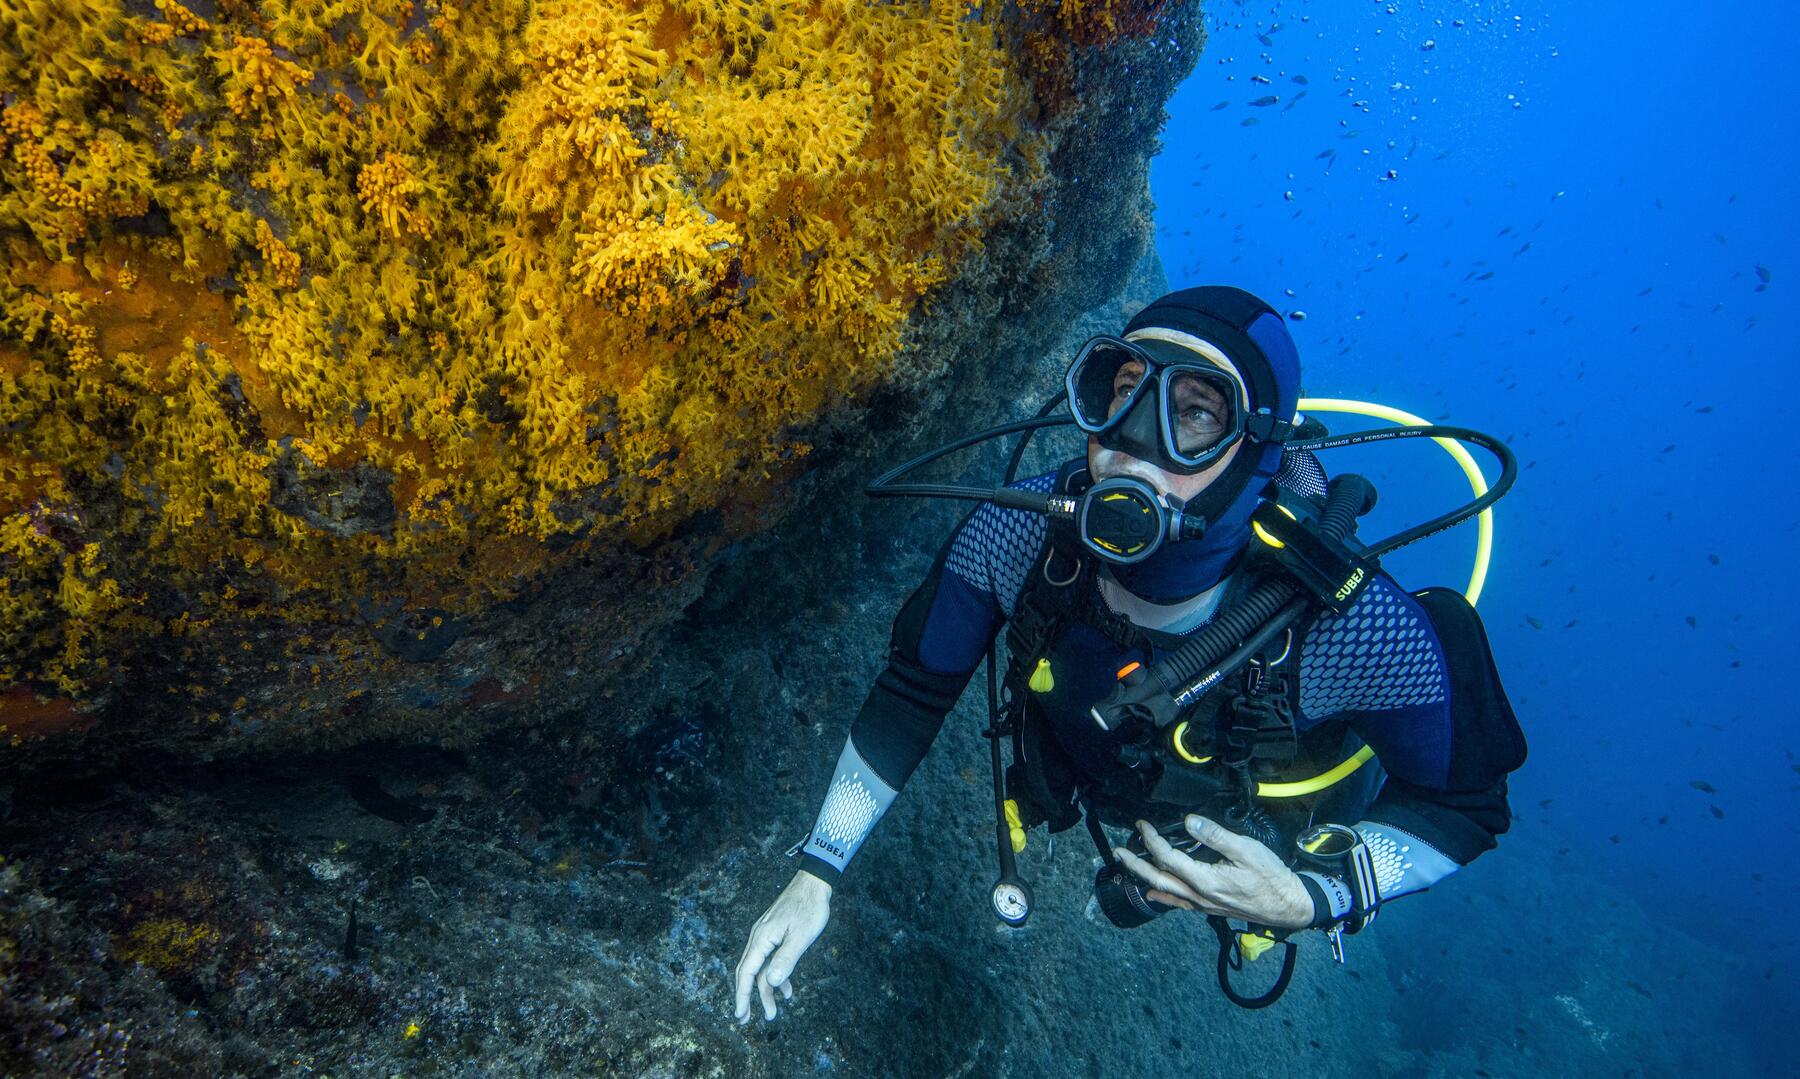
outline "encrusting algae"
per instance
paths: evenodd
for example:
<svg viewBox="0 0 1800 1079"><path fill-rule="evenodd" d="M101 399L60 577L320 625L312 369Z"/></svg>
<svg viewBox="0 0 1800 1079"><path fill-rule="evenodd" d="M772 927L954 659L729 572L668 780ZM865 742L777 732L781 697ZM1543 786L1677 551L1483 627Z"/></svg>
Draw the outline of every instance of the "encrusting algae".
<svg viewBox="0 0 1800 1079"><path fill-rule="evenodd" d="M804 468L806 424L882 383L902 358L908 319L1005 214L1026 212L1047 168L1030 90L990 18L957 0L644 0L640 2L352 2L82 3L0 0L0 235L8 264L0 292L0 724L13 739L59 728L154 640L165 655L237 648L267 623L308 628L308 655L371 673L382 659L351 612L359 603L471 612L510 598L535 575L609 544L652 545L709 508L752 517L758 492ZM235 687L189 685L197 720L246 707ZM1072 5L1064 21L1111 8ZM319 683L296 662L295 686Z"/></svg>

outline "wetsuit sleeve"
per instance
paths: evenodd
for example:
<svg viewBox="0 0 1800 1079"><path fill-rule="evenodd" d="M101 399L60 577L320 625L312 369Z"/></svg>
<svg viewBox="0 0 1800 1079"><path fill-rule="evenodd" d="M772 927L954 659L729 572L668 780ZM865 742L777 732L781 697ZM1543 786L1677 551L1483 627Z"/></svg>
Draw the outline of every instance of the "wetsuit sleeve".
<svg viewBox="0 0 1800 1079"><path fill-rule="evenodd" d="M902 608L893 625L886 666L877 677L853 723L814 828L802 845L802 869L833 884L923 759L1010 610L1044 535L1041 517L984 503L965 518L939 555L927 577ZM1019 482L1012 486L1048 490L1054 474Z"/></svg>
<svg viewBox="0 0 1800 1079"><path fill-rule="evenodd" d="M1525 760L1526 744L1500 684L1479 619L1458 593L1436 588L1413 597L1382 576L1346 615L1322 618L1309 633L1301 661L1301 706L1303 727L1334 718L1346 720L1376 753L1388 776L1379 796L1356 827L1369 847L1383 900L1425 889L1492 847L1511 824L1505 778ZM1321 874L1302 873L1324 923L1349 910L1349 892L1342 882Z"/></svg>

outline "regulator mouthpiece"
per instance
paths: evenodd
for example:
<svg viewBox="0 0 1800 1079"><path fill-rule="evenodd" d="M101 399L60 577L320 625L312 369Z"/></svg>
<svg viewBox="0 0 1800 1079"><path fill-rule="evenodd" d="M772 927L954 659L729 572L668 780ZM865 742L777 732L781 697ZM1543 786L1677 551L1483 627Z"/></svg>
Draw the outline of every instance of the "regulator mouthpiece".
<svg viewBox="0 0 1800 1079"><path fill-rule="evenodd" d="M1078 536L1085 548L1112 564L1130 565L1152 557L1165 543L1199 537L1205 531L1205 519L1189 515L1147 483L1136 478L1123 476L1098 481L1076 502L1075 523Z"/></svg>

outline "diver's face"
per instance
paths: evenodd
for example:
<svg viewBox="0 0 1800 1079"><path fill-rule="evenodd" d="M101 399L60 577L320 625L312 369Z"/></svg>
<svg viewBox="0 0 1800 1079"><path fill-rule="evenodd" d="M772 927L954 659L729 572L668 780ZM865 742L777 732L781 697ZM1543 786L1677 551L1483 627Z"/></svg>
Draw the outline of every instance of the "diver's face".
<svg viewBox="0 0 1800 1079"><path fill-rule="evenodd" d="M1185 504L1202 494L1228 469L1240 450L1241 443L1235 444L1223 455L1202 471L1189 475L1171 473L1131 455L1101 447L1096 439L1090 437L1088 444L1088 464L1090 473L1096 482L1117 476L1130 476L1146 482L1160 493Z"/></svg>
<svg viewBox="0 0 1800 1079"><path fill-rule="evenodd" d="M1147 483L1163 495L1185 504L1204 492L1230 467L1241 447L1241 440L1202 471L1192 474L1172 473L1125 452L1103 448L1096 438L1090 437L1088 444L1089 471L1095 482L1118 476L1130 476ZM1215 418L1226 411L1226 404L1211 387L1202 386L1194 390L1184 387L1179 392L1193 395L1178 402L1184 428L1221 423ZM1130 389L1143 374L1143 364L1133 361L1122 366L1115 380L1114 410L1127 398Z"/></svg>

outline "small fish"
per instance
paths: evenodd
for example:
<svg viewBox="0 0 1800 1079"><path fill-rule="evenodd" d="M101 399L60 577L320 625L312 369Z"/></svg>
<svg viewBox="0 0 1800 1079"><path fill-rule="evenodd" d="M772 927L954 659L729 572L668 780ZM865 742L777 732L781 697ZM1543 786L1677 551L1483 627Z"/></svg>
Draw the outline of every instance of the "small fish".
<svg viewBox="0 0 1800 1079"><path fill-rule="evenodd" d="M1708 405L1698 407L1695 411L1700 414L1708 414L1713 412L1714 410L1713 406Z"/></svg>
<svg viewBox="0 0 1800 1079"><path fill-rule="evenodd" d="M1707 781L1698 779L1690 781L1690 787L1708 794L1717 794L1716 788Z"/></svg>
<svg viewBox="0 0 1800 1079"><path fill-rule="evenodd" d="M1669 816L1665 814L1658 818L1658 825L1666 825L1669 820Z"/></svg>
<svg viewBox="0 0 1800 1079"><path fill-rule="evenodd" d="M1271 94L1258 98L1248 103L1252 107L1266 107L1278 103L1280 99L1278 95Z"/></svg>
<svg viewBox="0 0 1800 1079"><path fill-rule="evenodd" d="M1329 148L1315 155L1315 160L1332 158L1337 154L1335 148Z"/></svg>
<svg viewBox="0 0 1800 1079"><path fill-rule="evenodd" d="M1721 559L1719 555L1715 553L1708 553L1707 558L1709 563L1716 566L1721 564Z"/></svg>
<svg viewBox="0 0 1800 1079"><path fill-rule="evenodd" d="M1246 117L1240 121L1240 126L1244 127L1255 126L1260 122L1258 118L1254 117Z"/></svg>
<svg viewBox="0 0 1800 1079"><path fill-rule="evenodd" d="M1649 991L1637 982L1627 979L1626 983L1628 987L1647 999L1654 999Z"/></svg>
<svg viewBox="0 0 1800 1079"><path fill-rule="evenodd" d="M1614 844L1620 844L1622 841L1622 837L1618 834L1615 833L1609 837L1611 842Z"/></svg>
<svg viewBox="0 0 1800 1079"><path fill-rule="evenodd" d="M1534 629L1541 630L1544 628L1542 623L1536 618L1526 614L1525 621Z"/></svg>
<svg viewBox="0 0 1800 1079"><path fill-rule="evenodd" d="M1516 258L1530 250L1532 245L1530 241L1526 241L1519 249L1513 253L1512 257L1516 259Z"/></svg>
<svg viewBox="0 0 1800 1079"><path fill-rule="evenodd" d="M1755 272L1760 281L1765 284L1771 283L1771 271L1766 267L1760 264L1755 267Z"/></svg>
<svg viewBox="0 0 1800 1079"><path fill-rule="evenodd" d="M1538 804L1540 808L1546 808L1555 800L1552 798L1547 798L1540 801Z"/></svg>
<svg viewBox="0 0 1800 1079"><path fill-rule="evenodd" d="M1678 444L1672 443L1665 446L1659 453L1664 454L1671 452L1676 448Z"/></svg>
<svg viewBox="0 0 1800 1079"><path fill-rule="evenodd" d="M1564 625L1563 629L1567 630L1575 627L1578 623L1578 619L1571 619Z"/></svg>
<svg viewBox="0 0 1800 1079"><path fill-rule="evenodd" d="M1293 321L1300 322L1307 320L1307 313L1303 310L1294 310L1289 313L1288 318Z"/></svg>
<svg viewBox="0 0 1800 1079"><path fill-rule="evenodd" d="M1211 111L1219 111L1227 108L1231 105L1230 101L1221 101L1212 107Z"/></svg>
<svg viewBox="0 0 1800 1079"><path fill-rule="evenodd" d="M1256 36L1259 43L1265 47L1272 47L1272 39L1266 34L1259 33Z"/></svg>
<svg viewBox="0 0 1800 1079"><path fill-rule="evenodd" d="M1296 84L1304 86L1309 84L1306 76L1298 74L1292 76L1291 81Z"/></svg>
<svg viewBox="0 0 1800 1079"><path fill-rule="evenodd" d="M1648 295L1653 291L1653 287L1647 287L1636 294L1639 297Z"/></svg>
<svg viewBox="0 0 1800 1079"><path fill-rule="evenodd" d="M1715 818L1720 820L1725 819L1725 815L1724 811L1715 805L1709 807L1710 811Z"/></svg>
<svg viewBox="0 0 1800 1079"><path fill-rule="evenodd" d="M1712 236L1719 245L1728 245L1728 240L1723 234L1715 232Z"/></svg>
<svg viewBox="0 0 1800 1079"><path fill-rule="evenodd" d="M1800 763L1790 764L1791 769L1796 773L1800 775Z"/></svg>
<svg viewBox="0 0 1800 1079"><path fill-rule="evenodd" d="M1262 85L1270 85L1273 80L1261 75L1252 75L1249 81Z"/></svg>
<svg viewBox="0 0 1800 1079"><path fill-rule="evenodd" d="M1697 620L1696 616L1690 614L1683 619L1690 628L1697 628Z"/></svg>

